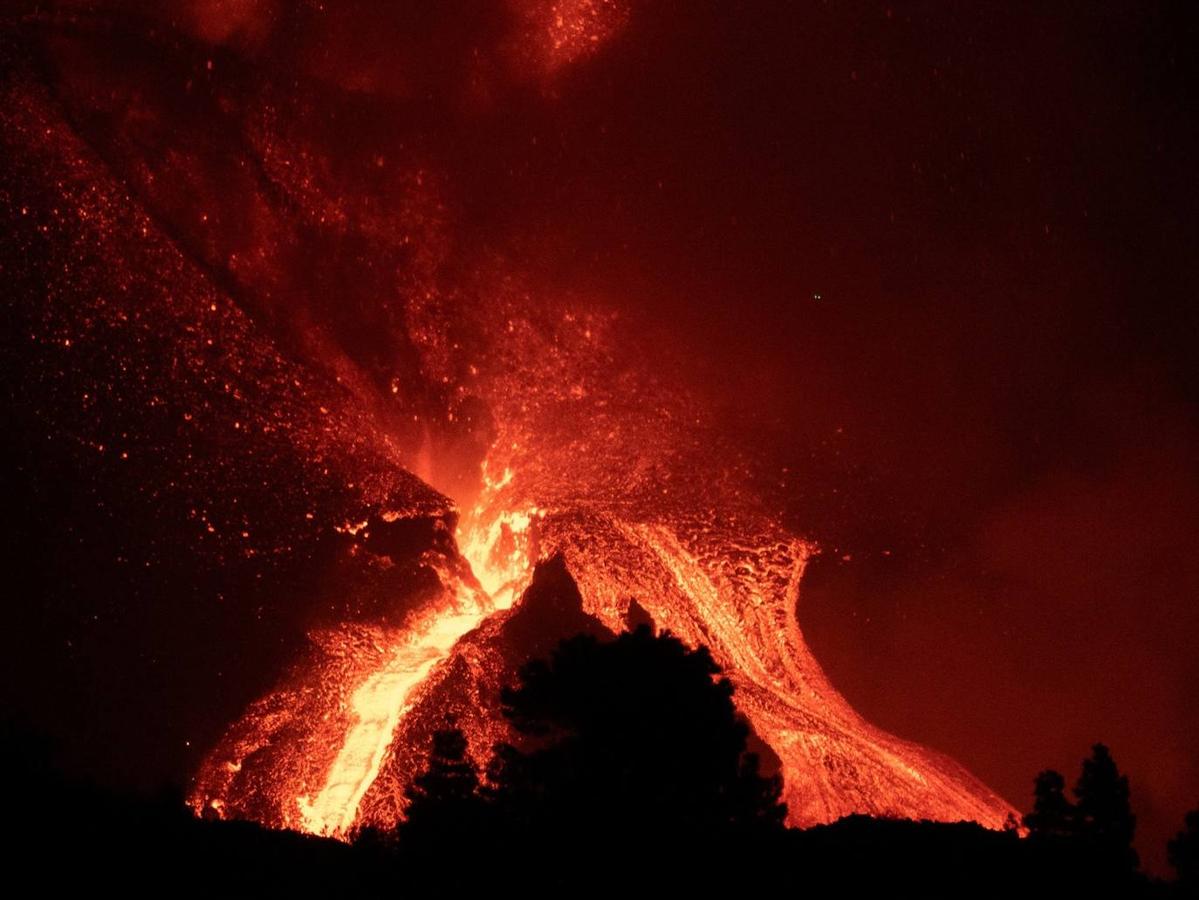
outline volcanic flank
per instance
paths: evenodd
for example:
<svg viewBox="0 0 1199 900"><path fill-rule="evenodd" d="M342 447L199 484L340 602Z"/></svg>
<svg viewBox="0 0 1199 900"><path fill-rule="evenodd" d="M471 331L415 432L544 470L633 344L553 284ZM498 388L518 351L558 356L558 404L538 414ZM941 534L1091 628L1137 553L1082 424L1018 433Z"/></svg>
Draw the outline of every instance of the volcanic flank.
<svg viewBox="0 0 1199 900"><path fill-rule="evenodd" d="M642 574L636 579L614 575L601 557L580 547L571 553L591 587L589 603L568 571L565 552L539 564L528 588L514 607L493 612L472 579L442 568L445 595L410 626L365 641L349 627L319 638L320 651L310 655L289 675L285 686L254 705L204 765L193 800L197 808L340 836L361 825L391 826L402 814L406 782L421 766L432 733L451 716L467 734L472 754L482 763L495 742L513 739L500 713L499 690L514 682L517 668L529 658L546 655L558 639L576 633L611 634L632 616L648 615L689 640L707 644L731 673L738 704L781 766L792 824L810 825L860 811L882 816L979 821L998 828L1009 811L1007 805L951 761L877 731L860 720L828 686L804 650L799 634L766 610L746 608L742 620L751 627L742 631L720 602L722 591L737 596L738 583L714 579L667 529L629 528L610 547ZM458 635L464 624L482 621L453 644L436 636ZM781 627L792 642L766 640L771 627ZM631 605L629 588L645 590L646 604ZM556 519L550 516L538 528L546 532ZM321 687L338 685L340 694Z"/></svg>
<svg viewBox="0 0 1199 900"><path fill-rule="evenodd" d="M130 35L110 35L81 19L5 47L0 214L12 245L4 354L18 470L33 494L58 506L30 525L29 555L65 571L44 609L22 611L30 658L61 681L37 715L70 718L121 766L161 755L171 767L199 766L190 799L197 812L338 836L401 817L404 788L446 714L456 715L479 759L505 734L496 695L522 662L570 632L617 632L638 618L712 651L754 732L778 760L792 825L826 822L854 812L1002 826L1011 808L951 760L882 732L861 719L831 686L805 644L795 617L804 567L816 546L781 523L748 454L685 389L647 367L636 329L601 303L535 294L506 255L486 248L450 251L439 169L416 149L384 165L365 151L342 171L316 163L312 149L356 113L314 117L319 92L280 86L236 66L214 81L208 48L150 30L135 55L121 55ZM128 104L100 84L148 85ZM378 190L354 193L364 170Z"/></svg>

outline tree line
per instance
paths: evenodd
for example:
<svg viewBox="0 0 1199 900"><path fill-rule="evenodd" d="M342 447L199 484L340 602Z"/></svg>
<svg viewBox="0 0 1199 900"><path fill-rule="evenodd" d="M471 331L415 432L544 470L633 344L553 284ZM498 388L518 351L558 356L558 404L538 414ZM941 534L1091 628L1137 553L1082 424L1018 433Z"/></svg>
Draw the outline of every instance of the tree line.
<svg viewBox="0 0 1199 900"><path fill-rule="evenodd" d="M351 844L265 829L250 823L201 821L184 808L180 793L138 799L61 781L25 734L6 733L4 770L10 774L10 876L28 866L44 886L84 890L103 886L180 894L277 893L375 897L412 892L511 889L534 893L639 890L681 892L824 891L932 896L1199 896L1199 811L1190 812L1168 851L1177 878L1170 884L1149 878L1139 868L1129 787L1106 745L1096 744L1068 794L1064 775L1048 770L1035 777L1032 810L1001 832L970 823L919 822L852 816L812 829L787 829L779 775L766 773L749 746L750 729L733 705L733 688L706 651L642 624L617 636L580 635L560 642L547 658L529 661L499 698L512 738L479 754L452 719L431 736L426 765L408 787L406 814L394 829L362 829Z"/></svg>
<svg viewBox="0 0 1199 900"><path fill-rule="evenodd" d="M1033 809L1000 836L973 825L885 822L858 815L823 829L787 829L779 775L763 776L758 757L747 750L748 726L733 707L733 689L704 647L690 649L677 638L643 624L608 641L582 635L561 642L548 659L529 662L502 696L502 710L517 740L496 746L482 770L474 763L466 735L451 720L432 737L427 766L408 788L406 817L393 832L362 832L359 844L395 861L412 877L473 883L475 871L456 872L451 859L464 847L487 874L517 859L528 860L542 885L575 886L585 870L592 884L610 879L610 872L596 870L601 860L623 872L623 859L638 858L643 881L651 871L667 885L773 887L790 881L836 885L840 881L881 888L901 884L927 891L962 889L985 895L998 887L1054 896L1097 891L1110 895L1151 895L1166 888L1143 875L1133 843L1135 824L1128 783L1105 744L1095 744L1068 797L1064 775L1048 769L1035 777ZM1191 813L1169 849L1179 893L1195 889L1199 814Z"/></svg>

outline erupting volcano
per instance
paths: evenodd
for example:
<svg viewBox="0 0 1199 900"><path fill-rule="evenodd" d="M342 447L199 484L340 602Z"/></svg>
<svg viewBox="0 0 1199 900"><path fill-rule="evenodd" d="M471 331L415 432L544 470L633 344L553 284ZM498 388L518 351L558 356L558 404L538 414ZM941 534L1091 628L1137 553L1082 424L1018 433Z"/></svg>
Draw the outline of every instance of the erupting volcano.
<svg viewBox="0 0 1199 900"><path fill-rule="evenodd" d="M122 527L139 537L137 555L99 543L103 565L136 572L138 587L96 614L96 633L142 628L194 658L186 706L241 709L206 753L189 794L195 812L346 838L363 825L394 825L434 730L453 713L480 761L507 734L497 695L522 663L590 620L616 632L637 620L709 649L732 682L767 768L782 773L790 823L809 826L853 813L1004 825L1012 807L949 758L888 734L858 716L825 677L797 624L805 566L819 550L820 533L799 534L781 516L783 484L672 369L629 304L549 285L525 272L538 242L483 240L460 223L452 139L441 146L422 131L435 116L423 94L405 80L378 111L356 94L369 75L295 77L253 64L257 20L223 22L211 11L180 30L149 25L134 36L80 14L29 17L7 55L1 142L15 165L0 175L6 225L21 253L5 267L18 299L11 311L17 391L45 399L25 410L22 428L51 437L28 465L84 471L90 488L69 498L103 523L121 497ZM628 19L622 2L518 3L520 28L488 56L479 50L455 97L468 121L505 89L552 105L562 73L591 59ZM320 152L346 132L357 137L336 156ZM219 44L246 40L245 56Z"/></svg>

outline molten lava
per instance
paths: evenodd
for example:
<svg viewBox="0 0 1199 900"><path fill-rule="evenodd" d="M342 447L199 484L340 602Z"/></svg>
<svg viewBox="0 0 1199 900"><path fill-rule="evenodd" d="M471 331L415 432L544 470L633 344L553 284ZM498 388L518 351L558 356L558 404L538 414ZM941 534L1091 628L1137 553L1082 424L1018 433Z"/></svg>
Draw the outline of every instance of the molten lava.
<svg viewBox="0 0 1199 900"><path fill-rule="evenodd" d="M432 667L446 658L459 638L476 626L490 610L475 592L463 586L455 596L455 603L446 609L433 611L405 632L387 635L388 655L381 668L371 671L352 694L349 725L340 749L329 767L323 787L315 798L299 797L298 802L305 829L320 834L344 834L353 826L361 799L373 783L398 723L411 704L414 691L425 681Z"/></svg>

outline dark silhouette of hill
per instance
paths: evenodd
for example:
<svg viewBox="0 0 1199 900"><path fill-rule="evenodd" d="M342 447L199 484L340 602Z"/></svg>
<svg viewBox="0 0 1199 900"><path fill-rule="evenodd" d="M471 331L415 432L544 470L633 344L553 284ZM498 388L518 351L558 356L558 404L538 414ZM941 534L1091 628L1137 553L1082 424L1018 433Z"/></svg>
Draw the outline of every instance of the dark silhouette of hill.
<svg viewBox="0 0 1199 900"><path fill-rule="evenodd" d="M295 833L269 830L253 823L200 820L184 804L182 790L167 787L149 793L119 793L61 777L51 743L21 723L8 720L0 728L0 764L9 778L8 821L4 840L5 872L11 886L26 884L40 893L73 895L108 888L123 894L169 896L315 895L360 896L372 893L367 885L379 883L368 866L360 865L353 849L339 842Z"/></svg>

